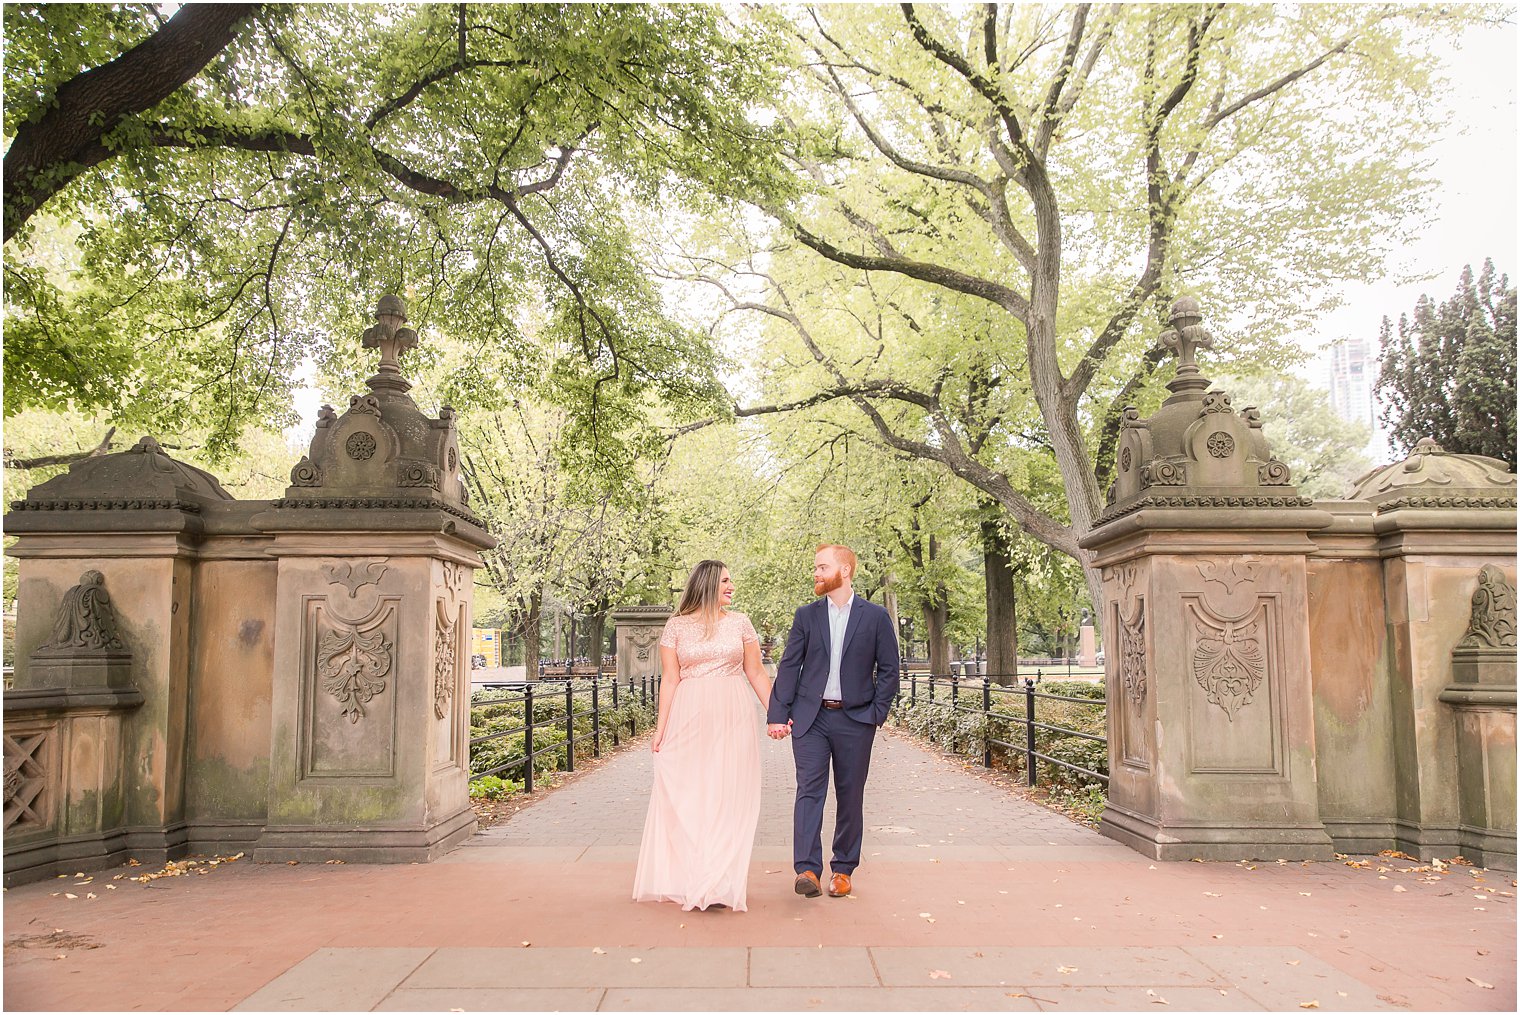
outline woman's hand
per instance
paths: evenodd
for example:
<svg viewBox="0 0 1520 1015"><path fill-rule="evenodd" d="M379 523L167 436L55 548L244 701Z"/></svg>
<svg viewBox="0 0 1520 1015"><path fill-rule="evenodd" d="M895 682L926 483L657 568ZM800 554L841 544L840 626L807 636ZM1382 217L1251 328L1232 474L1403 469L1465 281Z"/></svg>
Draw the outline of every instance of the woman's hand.
<svg viewBox="0 0 1520 1015"><path fill-rule="evenodd" d="M663 737L663 728L657 727L654 733L651 743L651 751L658 754Z"/></svg>

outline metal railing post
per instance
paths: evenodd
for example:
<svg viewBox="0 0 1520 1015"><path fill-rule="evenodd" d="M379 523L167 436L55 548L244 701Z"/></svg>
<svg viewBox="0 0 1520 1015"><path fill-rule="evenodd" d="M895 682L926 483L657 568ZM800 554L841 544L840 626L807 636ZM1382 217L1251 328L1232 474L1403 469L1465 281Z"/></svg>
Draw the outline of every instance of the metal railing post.
<svg viewBox="0 0 1520 1015"><path fill-rule="evenodd" d="M917 673L910 673L910 695L911 703L916 705L917 699Z"/></svg>
<svg viewBox="0 0 1520 1015"><path fill-rule="evenodd" d="M574 772L574 747L575 743L573 681L567 680L565 687L566 772Z"/></svg>
<svg viewBox="0 0 1520 1015"><path fill-rule="evenodd" d="M600 734L601 726L600 695L599 691L601 679L599 671L593 678L591 687L592 699L592 710L593 728L592 732L594 757L600 758Z"/></svg>
<svg viewBox="0 0 1520 1015"><path fill-rule="evenodd" d="M983 767L992 768L991 740L991 678L984 676L982 691L983 725Z"/></svg>
<svg viewBox="0 0 1520 1015"><path fill-rule="evenodd" d="M619 707L619 681L615 673L611 682L612 700L612 707L615 714ZM614 722L611 726L612 741L615 749L620 745L620 733L619 731L620 723Z"/></svg>
<svg viewBox="0 0 1520 1015"><path fill-rule="evenodd" d="M1026 696L1026 759L1027 785L1033 788L1036 784L1036 760L1035 715L1034 682L1026 678L1025 684Z"/></svg>
<svg viewBox="0 0 1520 1015"><path fill-rule="evenodd" d="M534 778L534 754L533 741L534 719L533 686L530 682L526 687L524 693L524 700L526 769L524 779L524 790L528 793L533 792Z"/></svg>
<svg viewBox="0 0 1520 1015"><path fill-rule="evenodd" d="M951 718L950 751L956 754L958 746L957 730L959 721L958 716L958 682L959 676L953 668L951 674L951 681L952 699L950 712Z"/></svg>

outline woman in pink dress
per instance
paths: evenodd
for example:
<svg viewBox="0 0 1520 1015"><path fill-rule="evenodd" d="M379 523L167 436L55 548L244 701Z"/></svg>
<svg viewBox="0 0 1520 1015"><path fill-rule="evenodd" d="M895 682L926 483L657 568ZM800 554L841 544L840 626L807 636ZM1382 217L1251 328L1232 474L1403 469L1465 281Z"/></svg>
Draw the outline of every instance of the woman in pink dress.
<svg viewBox="0 0 1520 1015"><path fill-rule="evenodd" d="M654 777L633 890L635 901L673 901L686 910L725 907L745 911L747 878L760 804L761 774L760 761L761 711L769 702L771 682L762 665L757 636L746 615L725 611L735 589L726 567L720 561L704 560L692 570L676 614L668 622L660 639L662 670L657 723L652 742Z"/></svg>

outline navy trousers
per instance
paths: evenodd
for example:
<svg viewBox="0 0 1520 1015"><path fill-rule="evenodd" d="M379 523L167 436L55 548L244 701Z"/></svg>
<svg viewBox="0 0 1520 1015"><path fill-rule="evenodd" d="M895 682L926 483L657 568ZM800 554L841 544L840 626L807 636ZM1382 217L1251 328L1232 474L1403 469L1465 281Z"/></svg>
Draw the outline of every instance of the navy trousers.
<svg viewBox="0 0 1520 1015"><path fill-rule="evenodd" d="M863 805L864 791L876 726L851 719L843 710L822 709L805 734L792 738L797 778L797 792L794 813L794 872L812 871L823 876L821 834L830 768L833 772L836 806L835 830L830 868L833 873L852 874L860 862L863 834Z"/></svg>

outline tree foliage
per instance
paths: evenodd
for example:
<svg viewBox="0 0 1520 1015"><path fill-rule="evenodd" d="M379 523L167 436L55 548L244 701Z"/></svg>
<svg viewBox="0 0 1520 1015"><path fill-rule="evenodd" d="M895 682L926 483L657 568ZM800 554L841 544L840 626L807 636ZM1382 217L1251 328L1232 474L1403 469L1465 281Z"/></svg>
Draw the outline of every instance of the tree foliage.
<svg viewBox="0 0 1520 1015"><path fill-rule="evenodd" d="M1448 452L1483 455L1506 462L1513 472L1516 466L1516 290L1506 275L1497 275L1492 260L1487 260L1475 281L1470 264L1464 269L1453 297L1439 304L1422 294L1411 314L1400 315L1397 330L1386 316L1379 336L1383 358L1377 387L1385 406L1381 415L1398 450L1407 454L1422 437L1432 437Z"/></svg>
<svg viewBox="0 0 1520 1015"><path fill-rule="evenodd" d="M1078 5L1060 8L995 4L923 7L809 7L793 24L806 75L783 99L783 120L793 128L793 164L807 196L767 206L784 229L761 242L764 275L782 282L733 304L788 315L799 332L851 312L840 290L888 291L903 314L885 306L848 353L816 341L821 384L780 404L849 398L890 446L940 464L996 499L1024 532L1086 562L1077 544L1102 506L1101 486L1120 412L1167 378L1156 336L1175 297L1189 292L1213 310L1216 333L1229 321L1229 358L1281 368L1301 353L1287 340L1330 302L1333 282L1377 274L1430 184L1418 157L1438 123L1427 41L1474 12L1400 6ZM1056 463L1065 493L1060 511L1044 511L991 457L1009 440L998 433L977 452L960 416L990 381L1018 414L997 416L1001 430L1026 435ZM903 356L859 356L859 346L899 346ZM934 292L954 322L924 312ZM803 262L789 271L802 287L780 279L785 258ZM1101 594L1090 567L1086 577L1094 600ZM908 375L887 371L918 359ZM847 272L820 270L819 258Z"/></svg>
<svg viewBox="0 0 1520 1015"><path fill-rule="evenodd" d="M108 409L120 420L149 427L188 411L213 426L212 451L226 455L247 421L267 421L287 406L294 367L310 355L339 377L356 369L347 341L382 292L409 296L417 323L469 338L504 362L507 393L551 372L598 462L601 418L640 413L645 390L701 402L714 382L687 353L702 341L671 323L643 274L622 208L639 202L699 203L715 197L784 191L769 132L749 122L747 109L768 92L775 67L761 15L740 31L716 8L691 5L186 5L166 21L154 5L7 4L6 161L6 415L31 407ZM523 334L521 311L547 305L538 333Z"/></svg>

